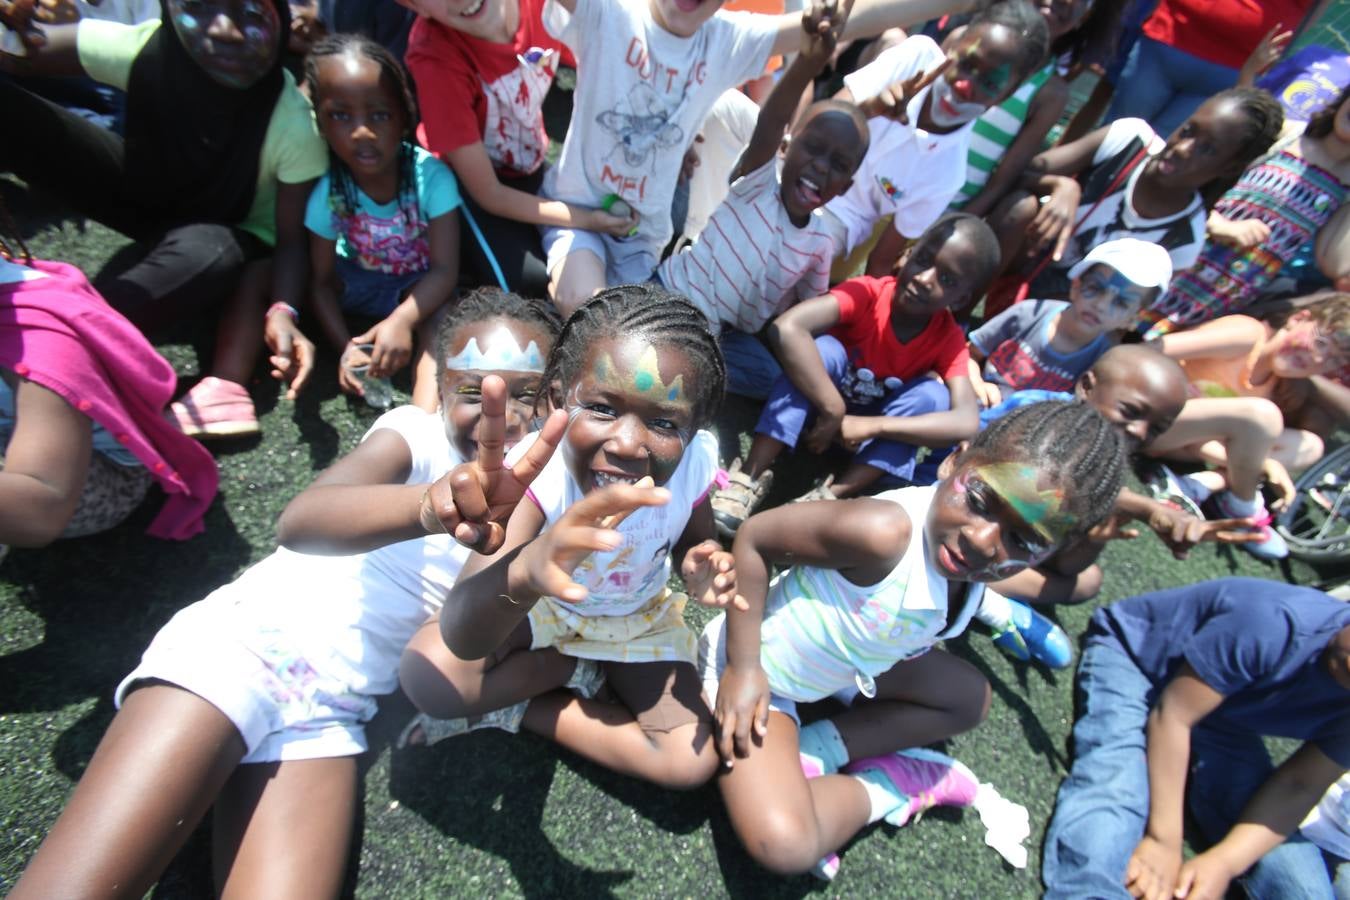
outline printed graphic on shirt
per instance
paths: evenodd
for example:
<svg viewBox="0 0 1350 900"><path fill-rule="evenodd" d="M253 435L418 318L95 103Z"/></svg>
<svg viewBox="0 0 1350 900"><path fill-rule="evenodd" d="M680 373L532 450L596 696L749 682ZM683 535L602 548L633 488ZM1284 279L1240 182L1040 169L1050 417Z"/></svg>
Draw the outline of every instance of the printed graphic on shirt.
<svg viewBox="0 0 1350 900"><path fill-rule="evenodd" d="M894 375L878 381L875 373L869 368L850 365L844 375L838 386L839 392L848 404L869 405L879 401L902 386L904 381Z"/></svg>
<svg viewBox="0 0 1350 900"><path fill-rule="evenodd" d="M1036 389L1063 392L1073 390L1077 375L1046 364L1032 349L1019 340L1008 340L1000 344L989 357L989 362L1004 379L1007 384L1018 390Z"/></svg>
<svg viewBox="0 0 1350 900"><path fill-rule="evenodd" d="M549 143L540 109L556 73L559 54L556 49L543 49L535 47L518 56L519 66L491 82L483 80L482 85L487 104L483 141L494 168L533 173L542 163Z"/></svg>
<svg viewBox="0 0 1350 900"><path fill-rule="evenodd" d="M675 115L676 107L668 105L652 87L644 83L635 86L620 107L602 112L596 118L597 123L616 139L614 145L606 157L607 162L620 160L628 169L646 169L646 174L653 173L656 151L682 146L684 139L683 129L670 121Z"/></svg>
<svg viewBox="0 0 1350 900"><path fill-rule="evenodd" d="M396 275L401 275L424 271L429 268L429 246L427 236L427 224L414 217L410 218L401 212L391 217L376 216L364 211L358 211L339 227L349 251L348 257L357 260L363 269Z"/></svg>

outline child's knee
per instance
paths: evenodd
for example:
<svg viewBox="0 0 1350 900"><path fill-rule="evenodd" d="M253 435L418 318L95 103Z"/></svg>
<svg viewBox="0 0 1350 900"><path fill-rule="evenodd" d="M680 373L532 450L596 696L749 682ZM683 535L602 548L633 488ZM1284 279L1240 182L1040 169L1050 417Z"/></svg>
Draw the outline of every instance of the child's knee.
<svg viewBox="0 0 1350 900"><path fill-rule="evenodd" d="M1093 564L1077 574L1070 601L1076 603L1089 600L1097 596L1101 589L1103 581L1103 573L1100 566Z"/></svg>
<svg viewBox="0 0 1350 900"><path fill-rule="evenodd" d="M680 727L668 733L653 735L662 758L662 763L652 780L660 786L670 790L689 791L702 787L716 774L720 761L706 725Z"/></svg>
<svg viewBox="0 0 1350 900"><path fill-rule="evenodd" d="M988 680L975 670L965 677L953 680L954 701L949 708L954 726L953 734L962 733L972 730L980 725L987 718L992 702L992 691Z"/></svg>
<svg viewBox="0 0 1350 900"><path fill-rule="evenodd" d="M1284 428L1284 420L1282 411L1272 401L1262 398L1245 398L1244 420L1263 434L1273 440L1279 437Z"/></svg>
<svg viewBox="0 0 1350 900"><path fill-rule="evenodd" d="M757 863L777 875L794 875L809 871L821 858L816 822L806 820L787 809L770 804L755 811L757 820L752 827L738 827L737 831L747 852Z"/></svg>

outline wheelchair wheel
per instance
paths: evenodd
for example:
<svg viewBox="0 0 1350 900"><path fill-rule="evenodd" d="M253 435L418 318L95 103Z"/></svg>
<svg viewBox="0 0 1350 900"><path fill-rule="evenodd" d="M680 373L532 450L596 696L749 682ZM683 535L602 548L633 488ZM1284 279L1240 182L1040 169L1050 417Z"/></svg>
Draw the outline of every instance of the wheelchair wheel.
<svg viewBox="0 0 1350 900"><path fill-rule="evenodd" d="M1308 562L1329 562L1350 559L1350 443L1337 449L1304 472L1295 482L1297 492L1293 500L1275 521L1276 530L1286 540L1293 555Z"/></svg>

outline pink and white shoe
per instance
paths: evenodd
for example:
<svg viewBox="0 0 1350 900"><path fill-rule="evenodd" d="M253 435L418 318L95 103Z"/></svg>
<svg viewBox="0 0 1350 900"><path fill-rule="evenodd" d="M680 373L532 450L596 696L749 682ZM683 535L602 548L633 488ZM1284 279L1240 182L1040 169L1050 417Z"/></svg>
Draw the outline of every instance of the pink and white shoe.
<svg viewBox="0 0 1350 900"><path fill-rule="evenodd" d="M854 774L874 770L879 771L894 785L896 792L908 798L901 806L885 817L885 821L897 828L918 819L924 811L935 806L968 807L974 803L980 783L963 763L936 751L922 748L913 748L886 755L857 760L844 768L847 773Z"/></svg>
<svg viewBox="0 0 1350 900"><path fill-rule="evenodd" d="M260 431L254 404L243 385L208 375L191 388L180 400L170 404L168 414L183 433L195 438L236 437L255 435Z"/></svg>

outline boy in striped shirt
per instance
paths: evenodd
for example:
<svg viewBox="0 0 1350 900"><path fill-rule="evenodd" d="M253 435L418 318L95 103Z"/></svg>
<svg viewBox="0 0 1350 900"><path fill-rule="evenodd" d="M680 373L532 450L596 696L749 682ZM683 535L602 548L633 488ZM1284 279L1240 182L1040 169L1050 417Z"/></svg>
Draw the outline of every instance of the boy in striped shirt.
<svg viewBox="0 0 1350 900"><path fill-rule="evenodd" d="M821 205L848 189L868 147L867 123L855 105L826 100L812 105L801 118L780 156L779 149L799 97L830 58L847 13L817 6L804 13L801 50L764 103L750 142L733 172L734 183L722 204L716 209L696 244L662 262L656 277L667 288L686 296L706 315L715 332L734 328L722 337L731 391L764 397L778 370L767 350L752 336L797 300L818 296L827 291L833 245L820 213Z"/></svg>

